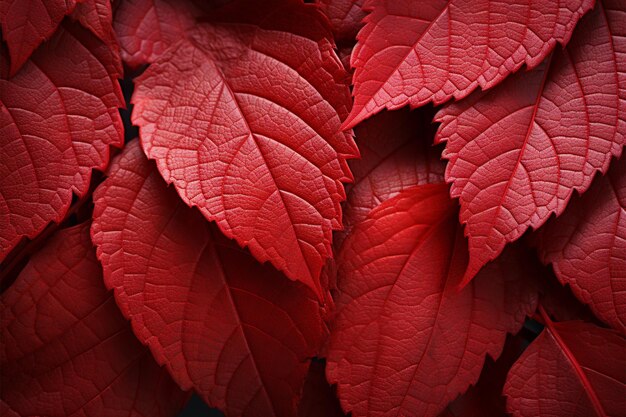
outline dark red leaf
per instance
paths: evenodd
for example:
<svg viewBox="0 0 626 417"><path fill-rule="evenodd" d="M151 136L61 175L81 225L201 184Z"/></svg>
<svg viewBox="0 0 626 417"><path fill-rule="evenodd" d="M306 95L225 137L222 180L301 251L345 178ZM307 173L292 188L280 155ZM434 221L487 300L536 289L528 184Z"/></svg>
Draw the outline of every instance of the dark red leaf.
<svg viewBox="0 0 626 417"><path fill-rule="evenodd" d="M333 388L328 383L325 376L325 362L321 360L314 360L311 363L307 377L304 384L302 397L298 409L298 417L345 417Z"/></svg>
<svg viewBox="0 0 626 417"><path fill-rule="evenodd" d="M91 31L103 41L107 43L113 48L118 47L112 28L112 13L111 0L83 0L83 2L78 4L70 16L74 19L79 21L82 25Z"/></svg>
<svg viewBox="0 0 626 417"><path fill-rule="evenodd" d="M64 16L72 12L80 0L3 0L0 4L0 24L2 28L2 35L8 46L11 59L10 66L10 74L14 75L28 59L36 48L44 41L50 38L57 28ZM4 67L8 63L3 62Z"/></svg>
<svg viewBox="0 0 626 417"><path fill-rule="evenodd" d="M626 267L626 157L614 162L606 176L596 178L591 188L581 197L574 198L562 216L547 223L534 237L541 259L546 263L551 263L558 279L564 284L569 284L573 292L582 302L587 303L598 317L622 333L626 333L626 286L624 282Z"/></svg>
<svg viewBox="0 0 626 417"><path fill-rule="evenodd" d="M341 202L345 197L342 182L352 179L345 159L358 153L349 132L341 132L339 127L350 105L346 74L336 56L321 24L322 16L314 5L303 5L288 1L307 19L296 22L308 36L317 34L318 40L279 30L294 24L276 13L276 30L271 30L272 20L263 19L263 28L250 23L212 23L195 26L188 34L189 38L179 42L153 63L138 80L133 100L135 107L132 120L140 127L141 142L148 157L156 160L160 172L168 183L173 183L184 201L191 206L197 206L208 220L214 220L225 234L250 250L261 262L269 261L292 279L302 281L323 297L318 277L326 259L331 256L332 231L341 227ZM242 7L249 7L248 2L236 2ZM240 19L253 19L244 12ZM311 32L319 25L319 32Z"/></svg>
<svg viewBox="0 0 626 417"><path fill-rule="evenodd" d="M597 2L596 9L582 20L573 38L565 49L558 48L549 59L533 71L519 73L497 88L486 92L478 92L464 101L447 106L435 118L442 122L436 139L447 142L444 157L449 160L445 178L452 183L451 195L460 199L461 207L460 218L470 243L470 264L464 281L468 282L484 264L496 258L508 242L516 241L529 227L537 228L544 224L552 213L562 214L575 189L582 193L588 188L596 172L606 172L612 156L621 154L626 130L626 3L613 0Z"/></svg>
<svg viewBox="0 0 626 417"><path fill-rule="evenodd" d="M111 293L107 292L102 280L102 273L89 237L89 224L82 224L75 227L57 232L31 260L12 287L2 294L1 299L0 391L2 415L40 416L55 417L77 416L94 417L103 416L114 417L125 415L152 417L176 416L187 397L174 383L164 369L158 367L147 349L136 340L127 321L121 316ZM15 413L5 414L9 406Z"/></svg>
<svg viewBox="0 0 626 417"><path fill-rule="evenodd" d="M491 264L469 285L459 292L455 289L467 264L467 246L456 220L456 204L447 196L448 190L444 184L415 186L383 203L369 213L368 217L356 226L346 240L338 257L338 279L337 316L333 326L329 351L327 372L330 382L338 384L338 394L345 411L351 411L355 417L401 415L437 416L453 400L478 379L486 356L499 357L507 332L516 332L522 325L526 315L534 311L538 294L532 280L528 281L528 259L515 252L506 252L498 261Z"/></svg>
<svg viewBox="0 0 626 417"><path fill-rule="evenodd" d="M344 213L344 229L335 235L336 247L340 247L342 241L349 233L353 226L364 220L368 213L382 202L399 194L402 190L417 185L443 182L445 164L440 160L440 150L432 146L433 130L430 123L433 114L428 111L411 111L404 109L399 111L385 112L355 127L355 135L362 158L349 161L349 165L354 177L354 183L349 186Z"/></svg>
<svg viewBox="0 0 626 417"><path fill-rule="evenodd" d="M355 39L358 32L362 25L363 18L366 16L366 12L361 9L365 0L318 0L317 2L321 9L331 22L334 37L337 43L351 42Z"/></svg>
<svg viewBox="0 0 626 417"><path fill-rule="evenodd" d="M590 322L597 322L597 320L587 305L583 304L573 295L570 286L561 285L551 270L545 270L539 275L540 285L540 303L545 310L550 316L558 321L563 321L580 320Z"/></svg>
<svg viewBox="0 0 626 417"><path fill-rule="evenodd" d="M548 320L547 327L529 347L513 366L508 376L504 391L507 398L507 409L514 417L588 417L623 416L626 405L626 341L614 331L578 321L555 323Z"/></svg>
<svg viewBox="0 0 626 417"><path fill-rule="evenodd" d="M168 48L174 43L185 37L186 32L195 25L195 18L200 12L192 0L123 0L115 11L114 26L115 32L120 43L122 60L132 68L155 61Z"/></svg>
<svg viewBox="0 0 626 417"><path fill-rule="evenodd" d="M194 388L209 404L222 408L229 416L293 416L307 371L309 359L317 354L326 332L314 294L301 284L289 281L269 265L260 265L246 252L224 237L195 210L183 203L172 188L168 188L156 169L144 156L137 141L132 141L111 165L110 176L94 193L95 208L92 235L103 267L107 286L115 290L116 298L125 316L130 318L137 337L149 346L158 362L167 366L175 380L185 389Z"/></svg>
<svg viewBox="0 0 626 417"><path fill-rule="evenodd" d="M105 169L109 158L109 145L120 146L123 142L123 128L118 108L123 102L117 77L122 73L119 58L109 47L84 28L68 22L60 26L54 37L39 48L15 76L8 78L4 72L0 78L0 130L2 134L0 170L0 262L24 236L32 238L42 231L50 221L60 222L70 206L73 192L81 196L87 191L92 169Z"/></svg>
<svg viewBox="0 0 626 417"><path fill-rule="evenodd" d="M540 64L557 43L566 44L579 18L593 6L594 0L516 1L495 1L431 0L419 2L411 0L367 0L364 7L372 12L365 18L366 25L359 35L351 63L356 70L354 76L354 106L344 125L350 128L384 108L395 109L408 105L415 107L431 102L440 104L453 97L457 99L464 98L480 85L484 90L492 87L525 64L531 69Z"/></svg>

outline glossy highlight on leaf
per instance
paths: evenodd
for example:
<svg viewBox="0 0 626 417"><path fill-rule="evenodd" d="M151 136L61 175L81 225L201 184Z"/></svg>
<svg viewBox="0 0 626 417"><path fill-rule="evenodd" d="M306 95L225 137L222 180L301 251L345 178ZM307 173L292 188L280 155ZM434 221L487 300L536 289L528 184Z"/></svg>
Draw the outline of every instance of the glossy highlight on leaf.
<svg viewBox="0 0 626 417"><path fill-rule="evenodd" d="M148 157L155 160L162 176L175 186L183 200L190 206L197 206L207 219L216 221L222 232L245 247L261 262L269 261L291 279L304 282L322 298L324 291L319 282L320 270L331 253L332 231L341 228L341 202L345 197L342 182L352 179L345 160L358 154L350 132L341 132L340 125L350 106L346 74L333 51L318 10L310 5L299 5L310 21L301 23L303 34L284 32L280 28L294 26L278 14L271 14L259 24L250 23L255 16L227 15L221 19L242 18L246 23L214 22L198 25L181 41L153 63L137 81L137 88L133 96L133 122L139 126L141 142ZM271 17L277 19L273 30Z"/></svg>
<svg viewBox="0 0 626 417"><path fill-rule="evenodd" d="M504 391L507 398L507 411L515 417L545 417L549 416L590 417L621 416L626 408L626 340L613 331L579 321L556 323L548 321L546 329L532 343L513 366L508 376Z"/></svg>
<svg viewBox="0 0 626 417"><path fill-rule="evenodd" d="M326 333L315 295L301 283L290 281L269 265L259 265L252 256L224 237L193 208L189 208L162 179L151 161L145 158L137 141L132 141L110 167L108 179L94 192L95 209L92 236L103 266L106 285L115 291L116 299L124 315L130 319L137 338L150 347L158 363L165 365L182 389L194 389L207 403L222 409L230 416L295 416L297 402L308 368L309 360L318 353Z"/></svg>
<svg viewBox="0 0 626 417"><path fill-rule="evenodd" d="M121 316L111 293L107 291L102 280L102 272L89 237L89 224L84 224L58 231L30 261L13 286L0 296L0 367L0 411L3 416L92 417L115 417L128 414L137 417L175 417L188 397L179 389L164 369L157 366L149 351L136 340L127 321Z"/></svg>
<svg viewBox="0 0 626 417"><path fill-rule="evenodd" d="M452 184L450 196L459 198L461 204L460 219L464 224L470 247L470 263L464 281L468 282L483 265L497 257L508 242L516 241L529 227L536 229L546 222L552 213L561 215L575 190L581 193L587 190L595 174L606 172L613 156L619 156L625 143L626 123L626 4L618 1L604 0L597 3L595 9L582 19L571 41L564 49L558 48L548 60L534 70L517 74L498 87L485 92L478 92L461 102L450 104L438 113L436 120L442 122L436 140L447 142L443 157L447 159L446 180Z"/></svg>
<svg viewBox="0 0 626 417"><path fill-rule="evenodd" d="M498 262L490 265L469 285L459 292L456 287L463 274L467 260L467 246L456 220L456 206L447 194L447 186L443 184L415 186L382 203L357 225L344 243L338 258L338 279L337 316L332 326L327 372L330 382L337 385L338 393L343 409L356 417L399 415L437 416L453 400L478 379L486 354L496 358L500 354L507 332L518 332L526 316L534 311L537 300L537 290L528 279L527 259L512 251L504 254Z"/></svg>
<svg viewBox="0 0 626 417"><path fill-rule="evenodd" d="M104 169L109 161L109 145L118 146L123 145L123 128L118 109L123 103L118 78L122 72L118 54L87 30L75 23L65 22L57 31L53 38L41 46L16 75L10 77L5 71L0 76L0 131L2 135L0 150L0 262L23 237L32 238L42 231L49 222L61 220L69 208L73 193L81 197L88 189L92 169ZM2 70L8 69L3 61Z"/></svg>
<svg viewBox="0 0 626 417"><path fill-rule="evenodd" d="M579 18L593 7L594 0L512 1L482 0L478 1L452 0L430 0L424 1L402 0L367 0L363 8L371 13L365 18L366 26L358 34L358 41L350 63L356 70L354 76L354 106L344 125L349 128L385 108L393 110L408 105L414 108L432 102L439 105L451 98L462 99L478 87L485 89L493 87L524 64L530 69L539 65L558 43L566 45Z"/></svg>

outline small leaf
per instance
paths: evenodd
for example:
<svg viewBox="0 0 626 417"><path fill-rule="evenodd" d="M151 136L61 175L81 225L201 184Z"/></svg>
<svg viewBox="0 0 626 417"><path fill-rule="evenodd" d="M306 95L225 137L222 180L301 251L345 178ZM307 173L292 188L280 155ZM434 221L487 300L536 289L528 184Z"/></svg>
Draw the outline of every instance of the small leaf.
<svg viewBox="0 0 626 417"><path fill-rule="evenodd" d="M92 169L105 169L109 158L109 145L119 146L123 145L123 127L118 109L123 103L118 78L121 73L121 64L116 52L78 24L65 22L52 38L40 47L15 76L9 77L3 72L0 78L0 129L2 135L0 171L0 262L23 237L32 238L42 231L50 221L59 222L68 210L72 199L72 192L80 196L87 192Z"/></svg>
<svg viewBox="0 0 626 417"><path fill-rule="evenodd" d="M484 264L496 258L508 242L516 241L529 227L537 228L544 224L552 213L559 215L563 212L574 191L585 192L597 172L606 172L612 156L621 154L626 132L626 59L622 58L626 52L626 9L623 2L605 0L597 3L595 10L583 19L567 47L557 49L549 59L533 71L519 73L498 87L487 92L477 92L466 100L446 106L435 118L442 122L437 135L437 141L447 141L443 157L449 160L445 178L452 183L451 196L460 198L460 221L466 225L465 232L469 238L470 262L464 281L468 282Z"/></svg>
<svg viewBox="0 0 626 417"><path fill-rule="evenodd" d="M107 286L115 291L116 299L125 316L130 319L137 337L150 347L158 363L165 365L182 389L195 389L206 402L222 409L230 416L293 416L311 358L317 354L327 332L314 293L300 283L289 281L269 265L260 265L246 252L224 237L194 209L188 207L162 179L153 164L145 158L137 141L132 141L111 166L108 179L94 192L95 209L92 236L102 263Z"/></svg>
<svg viewBox="0 0 626 417"><path fill-rule="evenodd" d="M345 123L345 127L353 127L361 121L385 108L393 110L408 105L414 108L432 102L440 104L452 98L462 99L478 87L485 89L491 88L525 64L530 68L537 67L558 43L566 44L579 18L593 6L594 0L512 1L483 0L478 2L458 0L431 0L419 2L412 0L368 0L363 8L372 12L365 18L366 26L359 32L357 45L353 53L351 63L356 70L354 74L354 108Z"/></svg>
<svg viewBox="0 0 626 417"><path fill-rule="evenodd" d="M188 36L155 61L138 80L134 98L133 122L140 127L141 144L149 158L156 160L159 171L168 183L173 183L183 200L190 206L197 206L207 219L215 221L226 236L249 248L252 254L262 262L269 261L293 280L300 280L313 289L322 300L324 291L319 282L320 272L326 259L331 256L332 231L341 227L341 202L346 196L341 182L352 179L345 159L358 153L349 133L340 132L341 119L346 116L350 103L346 74L333 51L319 11L310 4L293 7L309 19L298 22L302 32L318 39L280 30L295 25L280 14L274 14L258 23L208 23L196 26ZM245 21L254 17L245 14L237 17ZM230 13L222 19L234 18Z"/></svg>
<svg viewBox="0 0 626 417"><path fill-rule="evenodd" d="M443 184L417 186L406 190L372 210L366 219L357 225L345 242L337 259L338 277L337 317L333 323L328 357L327 374L331 383L337 383L339 397L344 410L356 417L399 415L437 416L453 400L478 379L486 356L499 357L507 332L519 331L527 315L534 311L537 300L537 290L529 278L528 259L513 251L505 253L498 261L488 266L476 280L459 292L455 289L467 263L467 245L456 219L456 205L447 195L447 187Z"/></svg>
<svg viewBox="0 0 626 417"><path fill-rule="evenodd" d="M136 340L127 321L121 316L111 293L107 292L102 280L102 272L89 237L89 224L82 224L71 228L58 231L37 254L33 256L16 281L1 297L0 356L1 414L5 416L87 417L132 415L138 417L157 417L177 416L188 396L178 388L164 369L158 367L147 349Z"/></svg>
<svg viewBox="0 0 626 417"><path fill-rule="evenodd" d="M622 337L612 331L579 321L553 323L548 319L547 327L531 344L513 366L508 376L504 391L507 398L507 411L515 417L589 417L622 416L626 407L626 342Z"/></svg>
<svg viewBox="0 0 626 417"><path fill-rule="evenodd" d="M606 176L596 178L592 186L582 197L574 198L563 215L548 222L533 238L541 258L545 263L551 263L557 277L561 283L570 285L572 291L582 302L587 303L598 317L622 333L626 333L626 287L624 287L624 271L626 271L626 157L614 162Z"/></svg>
<svg viewBox="0 0 626 417"><path fill-rule="evenodd" d="M83 0L80 4L79 2L70 17L78 21L113 49L119 48L113 32L112 25L113 13L112 11L111 0Z"/></svg>

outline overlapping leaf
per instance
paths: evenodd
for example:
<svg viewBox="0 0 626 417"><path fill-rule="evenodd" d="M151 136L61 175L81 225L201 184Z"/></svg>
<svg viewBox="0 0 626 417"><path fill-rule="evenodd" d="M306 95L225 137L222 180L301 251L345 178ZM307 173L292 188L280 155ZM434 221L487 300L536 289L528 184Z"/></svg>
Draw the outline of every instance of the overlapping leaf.
<svg viewBox="0 0 626 417"><path fill-rule="evenodd" d="M25 236L31 238L38 234L50 221L61 221L72 200L72 192L82 196L87 190L92 168L103 169L109 160L109 145L120 146L123 142L123 129L118 108L123 103L117 79L121 72L119 57L109 46L78 25L67 22L60 26L53 38L40 47L15 76L9 77L6 73L6 60L2 62L3 73L0 79L0 129L2 137L0 148L0 261Z"/></svg>
<svg viewBox="0 0 626 417"><path fill-rule="evenodd" d="M109 44L111 48L118 48L117 42L113 33L112 24L113 16L111 0L84 0L77 5L70 17L75 20L79 21L82 25L91 31L103 41Z"/></svg>
<svg viewBox="0 0 626 417"><path fill-rule="evenodd" d="M175 384L164 369L158 367L147 349L136 340L127 321L121 316L111 293L107 292L102 280L102 272L89 237L89 224L83 224L56 233L30 261L13 286L1 295L0 356L0 394L2 415L11 416L88 417L132 415L138 417L164 417L177 415L187 397Z"/></svg>
<svg viewBox="0 0 626 417"><path fill-rule="evenodd" d="M596 315L622 333L626 333L626 287L623 282L626 269L626 157L614 162L607 175L596 179L592 187L580 198L573 199L565 213L560 217L547 223L534 238L543 262L552 264L556 275L563 284L568 283L578 298L589 305Z"/></svg>
<svg viewBox="0 0 626 417"><path fill-rule="evenodd" d="M302 397L298 409L298 417L345 417L335 393L333 389L328 383L325 376L325 362L320 360L316 360L311 362L308 374L304 384Z"/></svg>
<svg viewBox="0 0 626 417"><path fill-rule="evenodd" d="M80 0L33 0L29 1L19 0L3 0L0 4L0 24L2 28L2 35L7 43L11 59L10 66L10 74L15 74L28 59L35 49L44 41L51 38L64 16L72 12ZM7 66L7 62L3 62L3 66Z"/></svg>
<svg viewBox="0 0 626 417"><path fill-rule="evenodd" d="M337 316L333 326L328 356L327 372L330 382L337 384L339 397L345 411L351 411L354 416L418 415L435 417L454 399L476 381L481 371L486 355L496 357L500 354L507 332L516 332L521 326L526 315L534 310L537 298L536 289L526 275L526 260L511 251L485 269L476 280L459 292L455 289L462 276L467 262L467 245L456 219L456 204L447 196L448 190L444 184L415 186L386 201L370 212L366 219L357 225L344 243L338 258L338 281Z"/></svg>
<svg viewBox="0 0 626 417"><path fill-rule="evenodd" d="M212 22L197 26L165 55L157 59L138 80L133 100L135 107L132 120L140 127L141 142L148 157L155 160L162 175L168 183L173 183L186 204L198 207L207 218L216 221L223 232L243 246L248 246L252 254L261 261L270 261L290 278L300 280L315 290L321 298L323 293L319 280L321 268L331 253L332 230L341 227L341 202L346 197L341 182L351 179L345 159L358 153L349 133L340 132L339 127L350 105L346 74L333 51L320 12L313 6L289 2L302 19L296 22L287 20L283 13L265 14L256 25L248 2L237 2L242 11L241 15L216 13L225 23ZM231 23L234 18L247 23Z"/></svg>
<svg viewBox="0 0 626 417"><path fill-rule="evenodd" d="M353 54L351 63L356 69L354 76L354 107L344 125L350 127L385 108L395 109L408 105L415 107L431 102L440 104L453 97L457 99L464 98L479 86L485 89L493 87L524 64L531 68L535 67L547 56L557 43L567 43L579 18L593 6L594 0L516 1L494 1L432 0L417 2L410 0L368 0L364 7L372 12L365 18L366 25L358 36L358 42Z"/></svg>
<svg viewBox="0 0 626 417"><path fill-rule="evenodd" d="M94 193L95 208L92 236L103 267L107 286L115 290L116 298L125 316L129 318L139 339L150 347L158 362L167 366L175 380L185 389L194 388L209 404L221 408L230 416L290 416L295 414L298 397L307 372L309 359L317 354L326 331L320 315L319 306L313 293L300 283L289 281L269 265L260 265L247 253L225 238L196 211L183 203L172 188L168 188L156 169L143 155L138 142L128 144L123 154L111 164L110 176Z"/></svg>
<svg viewBox="0 0 626 417"><path fill-rule="evenodd" d="M513 366L508 376L504 391L507 397L507 409L514 417L545 417L549 416L588 417L622 416L626 407L626 354L626 342L622 337L612 331L579 321L556 323L548 321L546 328L527 349Z"/></svg>
<svg viewBox="0 0 626 417"><path fill-rule="evenodd" d="M548 60L533 71L516 74L496 89L477 93L467 99L444 108L436 117L442 124L438 132L438 141L447 141L444 157L449 159L445 178L452 183L451 196L459 198L461 203L460 220L465 224L470 246L470 264L465 278L468 282L484 264L496 258L507 243L516 240L530 227L539 228L552 213L562 214L575 189L582 193L588 188L596 171L606 172L612 156L621 154L625 140L626 120L626 7L623 2L606 0L597 3L596 9L581 21L573 38L566 48L556 50Z"/></svg>

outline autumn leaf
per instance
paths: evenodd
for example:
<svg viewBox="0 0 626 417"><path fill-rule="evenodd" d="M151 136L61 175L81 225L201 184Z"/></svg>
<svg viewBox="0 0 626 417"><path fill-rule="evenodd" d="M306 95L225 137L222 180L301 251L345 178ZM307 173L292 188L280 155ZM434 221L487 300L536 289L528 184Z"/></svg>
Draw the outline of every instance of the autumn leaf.
<svg viewBox="0 0 626 417"><path fill-rule="evenodd" d="M615 332L590 324L578 321L555 323L547 319L547 327L527 349L513 366L508 376L504 391L507 398L507 411L516 417L540 417L558 415L588 417L621 416L626 408L626 383L625 364L626 341Z"/></svg>
<svg viewBox="0 0 626 417"><path fill-rule="evenodd" d="M330 382L337 385L339 397L344 410L358 416L408 415L437 416L453 400L478 379L486 355L496 358L500 354L507 332L518 332L526 316L533 312L537 301L536 289L526 275L530 273L525 258L514 252L507 253L496 263L492 264L459 293L456 288L467 263L467 245L456 219L456 205L448 198L446 184L415 186L382 203L357 225L344 243L338 258L338 277L337 316L333 322L328 358L327 372Z"/></svg>
<svg viewBox="0 0 626 417"><path fill-rule="evenodd" d="M478 87L489 89L525 64L531 69L540 64L557 43L566 44L579 18L593 6L594 0L554 1L503 1L485 0L478 2L455 0L431 0L420 2L409 0L367 0L363 8L371 13L365 18L366 25L357 37L358 41L350 63L356 70L354 74L354 106L344 125L349 128L385 108L393 110L408 105L414 108L430 102L440 104L452 98L462 99Z"/></svg>
<svg viewBox="0 0 626 417"><path fill-rule="evenodd" d="M529 227L536 229L545 223L552 213L561 215L575 190L581 193L587 190L595 174L606 172L612 157L620 155L625 142L626 122L626 60L622 59L626 51L625 3L603 0L581 22L568 46L557 50L541 65L532 71L519 73L495 89L476 93L467 99L447 106L435 118L442 122L436 140L447 142L443 157L449 160L446 171L446 180L452 183L451 196L459 198L461 204L460 219L464 224L470 247L470 263L464 281L468 282L483 265L497 257L508 242L516 241Z"/></svg>
<svg viewBox="0 0 626 417"><path fill-rule="evenodd" d="M564 284L569 284L573 292L582 302L587 303L598 317L622 333L626 333L626 290L623 286L624 274L626 270L626 204L626 157L614 162L606 176L596 178L591 188L581 197L573 199L568 208L562 216L547 223L534 237L541 259L546 263L551 263L558 279Z"/></svg>
<svg viewBox="0 0 626 417"><path fill-rule="evenodd" d="M197 206L207 219L215 221L226 236L249 248L252 254L262 262L269 261L293 280L300 280L313 289L322 299L324 291L319 282L320 270L331 253L332 231L341 227L341 202L346 196L341 182L352 179L345 160L358 154L351 135L340 131L339 127L350 106L346 74L333 51L318 10L310 5L301 5L297 7L309 21L300 24L303 35L280 31L283 27L292 25L273 14L258 23L206 23L195 27L186 38L170 48L169 52L156 60L135 83L133 122L140 127L141 144L148 157L155 160L161 174L168 183L173 183L183 200L190 206ZM276 16L276 29L272 29L272 16ZM254 19L244 14L239 18Z"/></svg>
<svg viewBox="0 0 626 417"><path fill-rule="evenodd" d="M108 179L94 192L95 209L92 236L103 266L106 285L114 290L117 301L124 315L131 320L137 338L150 347L158 363L165 365L176 382L185 390L193 388L205 401L232 416L290 416L295 414L298 397L307 372L309 359L317 354L326 333L316 298L304 285L286 279L269 265L261 265L231 241L227 240L194 209L188 207L162 179L153 164L145 158L137 141L132 141L110 167Z"/></svg>
<svg viewBox="0 0 626 417"><path fill-rule="evenodd" d="M0 79L0 129L2 133L0 172L0 259L4 259L23 237L34 238L51 221L58 222L64 217L71 203L73 192L80 197L87 192L92 169L105 169L109 158L109 145L119 146L123 145L123 128L118 109L123 103L121 90L117 79L121 73L121 64L116 52L80 25L65 22L51 39L42 45L15 76L9 77L4 70Z"/></svg>
<svg viewBox="0 0 626 417"><path fill-rule="evenodd" d="M165 370L157 366L148 350L136 340L127 321L121 315L110 292L104 287L101 270L89 237L89 223L58 231L30 261L21 273L14 285L1 295L0 314L0 367L0 391L2 416L108 416L131 415L139 417L173 417L177 415L188 396L177 387Z"/></svg>

